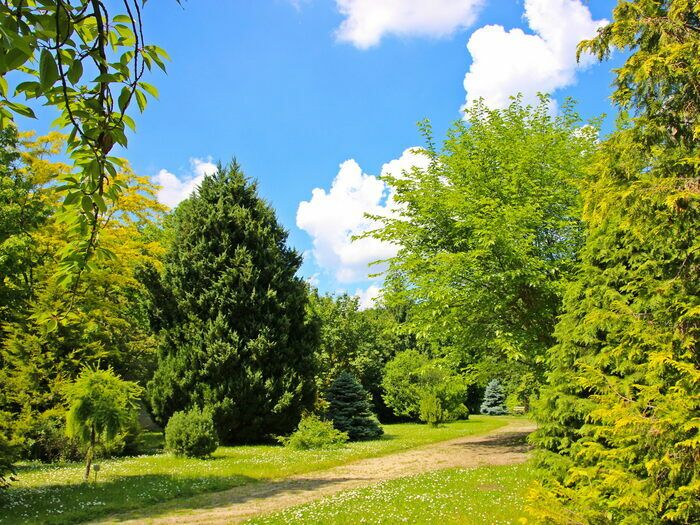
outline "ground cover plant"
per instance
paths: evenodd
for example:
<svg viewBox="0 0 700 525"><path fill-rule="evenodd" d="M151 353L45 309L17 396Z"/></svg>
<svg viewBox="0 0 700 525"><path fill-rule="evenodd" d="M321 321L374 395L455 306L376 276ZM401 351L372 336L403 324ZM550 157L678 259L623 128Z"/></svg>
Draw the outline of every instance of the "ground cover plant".
<svg viewBox="0 0 700 525"><path fill-rule="evenodd" d="M304 524L353 525L359 523L386 524L433 524L486 525L516 524L526 516L524 510L527 488L534 477L532 469L526 464L511 466L492 466L473 469L449 469L383 482L377 485L343 492L308 504L289 508L279 512L247 521L246 525L277 525Z"/></svg>
<svg viewBox="0 0 700 525"><path fill-rule="evenodd" d="M350 443L340 449L299 451L285 447L269 445L228 447L219 447L209 459L178 457L168 454L146 455L102 461L98 483L82 484L84 467L81 463L56 463L52 464L20 463L18 469L18 481L7 490L0 493L0 505L3 509L0 524L41 523L73 523L93 519L102 515L150 506L155 503L217 490L221 490L260 480L282 477L331 467L364 458L384 455L414 447L467 435L484 433L505 425L510 418L489 418L478 416L469 421L453 422L436 429L413 423L385 425L385 436L377 440Z"/></svg>

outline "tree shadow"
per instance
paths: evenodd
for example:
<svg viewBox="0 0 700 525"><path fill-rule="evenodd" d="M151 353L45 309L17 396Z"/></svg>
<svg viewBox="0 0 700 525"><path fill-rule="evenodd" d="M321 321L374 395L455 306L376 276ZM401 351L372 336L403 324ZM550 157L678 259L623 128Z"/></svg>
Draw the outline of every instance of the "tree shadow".
<svg viewBox="0 0 700 525"><path fill-rule="evenodd" d="M45 484L35 487L25 487L13 486L5 491L0 491L0 508L4 509L0 519L0 523L44 523L48 524L77 523L98 519L123 511L137 511L156 502L192 497L205 492L211 493L256 484L257 479L241 475L223 477L219 476L204 476L189 478L164 474L140 474L115 477L111 479L86 482Z"/></svg>
<svg viewBox="0 0 700 525"><path fill-rule="evenodd" d="M192 511L204 511L216 508L240 505L253 501L261 502L283 494L296 495L314 491L326 485L341 484L361 479L352 477L327 477L319 478L310 476L301 478L274 480L255 480L251 483L226 490L198 494L190 497L180 498L118 514L112 514L108 515L110 522L121 522L131 520L144 520L156 518L165 515L175 515Z"/></svg>
<svg viewBox="0 0 700 525"><path fill-rule="evenodd" d="M507 448L514 452L526 453L531 448L528 443L527 438L531 432L506 432L488 436L480 440L464 443L458 443L452 446L464 448L470 448L475 446L482 447Z"/></svg>

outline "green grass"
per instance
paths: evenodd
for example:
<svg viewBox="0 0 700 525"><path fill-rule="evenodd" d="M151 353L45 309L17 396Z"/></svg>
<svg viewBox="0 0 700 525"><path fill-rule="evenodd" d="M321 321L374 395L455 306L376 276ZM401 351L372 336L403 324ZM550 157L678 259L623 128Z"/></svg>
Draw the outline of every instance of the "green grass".
<svg viewBox="0 0 700 525"><path fill-rule="evenodd" d="M463 436L484 433L505 425L511 418L475 416L471 420L451 423L436 429L424 425L408 424L384 425L385 436L380 440L350 444L340 449L320 451L294 451L271 445L231 447L220 447L210 459L201 460L175 457L168 454L146 455L102 461L97 483L82 484L83 466L79 463L45 465L41 464L20 464L17 481L6 491L0 491L0 523L75 523L118 512L146 507L156 503L229 488L261 480L279 478L327 468L364 458L379 456L431 443Z"/></svg>
<svg viewBox="0 0 700 525"><path fill-rule="evenodd" d="M527 516L523 510L527 488L534 479L533 474L527 464L510 466L481 467L473 469L449 469L383 482L372 487L345 491L324 499L247 521L246 525L289 525L293 524L336 525L369 523L374 524L395 524L486 525L517 524L520 518Z"/></svg>

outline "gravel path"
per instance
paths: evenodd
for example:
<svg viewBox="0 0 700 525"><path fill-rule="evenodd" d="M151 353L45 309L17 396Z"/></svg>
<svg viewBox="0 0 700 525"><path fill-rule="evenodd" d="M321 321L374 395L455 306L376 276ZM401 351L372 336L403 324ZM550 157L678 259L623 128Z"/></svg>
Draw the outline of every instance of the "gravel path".
<svg viewBox="0 0 700 525"><path fill-rule="evenodd" d="M518 420L482 436L459 438L381 457L361 460L342 466L268 482L257 483L156 505L147 510L149 517L139 517L138 511L111 517L98 523L141 524L226 524L239 523L256 515L269 513L329 496L342 491L371 485L383 481L441 469L461 467L465 468L489 465L504 465L524 462L527 457L526 436L535 429L534 424L527 420Z"/></svg>

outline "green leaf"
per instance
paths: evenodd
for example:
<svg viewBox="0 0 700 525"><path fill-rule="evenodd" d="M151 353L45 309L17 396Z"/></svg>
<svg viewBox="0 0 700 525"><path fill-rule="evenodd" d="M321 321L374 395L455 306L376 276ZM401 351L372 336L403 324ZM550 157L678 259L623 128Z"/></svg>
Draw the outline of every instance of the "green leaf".
<svg viewBox="0 0 700 525"><path fill-rule="evenodd" d="M83 73L83 66L81 60L77 60L73 62L66 75L69 81L73 84L77 84L82 77Z"/></svg>
<svg viewBox="0 0 700 525"><path fill-rule="evenodd" d="M87 214L91 214L93 211L93 201L89 196L85 195L84 195L81 200L81 204L83 211Z"/></svg>
<svg viewBox="0 0 700 525"><path fill-rule="evenodd" d="M127 86L124 86L118 98L118 106L121 112L124 113L128 106L130 100L131 94L131 88Z"/></svg>
<svg viewBox="0 0 700 525"><path fill-rule="evenodd" d="M156 87L152 85L145 82L140 82L139 85L141 88L147 92L156 99L159 98L159 93Z"/></svg>
<svg viewBox="0 0 700 525"><path fill-rule="evenodd" d="M30 118L36 118L36 116L31 108L22 104L17 103L8 101L4 104L11 109L16 113L23 116Z"/></svg>
<svg viewBox="0 0 700 525"><path fill-rule="evenodd" d="M40 82L42 90L46 90L53 86L57 79L59 78L58 69L53 55L50 51L43 49L40 56L39 73Z"/></svg>
<svg viewBox="0 0 700 525"><path fill-rule="evenodd" d="M15 48L16 49L10 49L6 54L4 58L5 64L5 68L9 71L15 70L24 64L31 56L19 49Z"/></svg>
<svg viewBox="0 0 700 525"><path fill-rule="evenodd" d="M147 100L145 95L141 91L137 90L136 89L135 94L136 99L140 110L142 113L145 109L147 104Z"/></svg>
<svg viewBox="0 0 700 525"><path fill-rule="evenodd" d="M21 83L17 85L15 91L15 95L20 93L24 93L26 98L35 98L40 93L41 87L39 83L34 81L27 81Z"/></svg>

